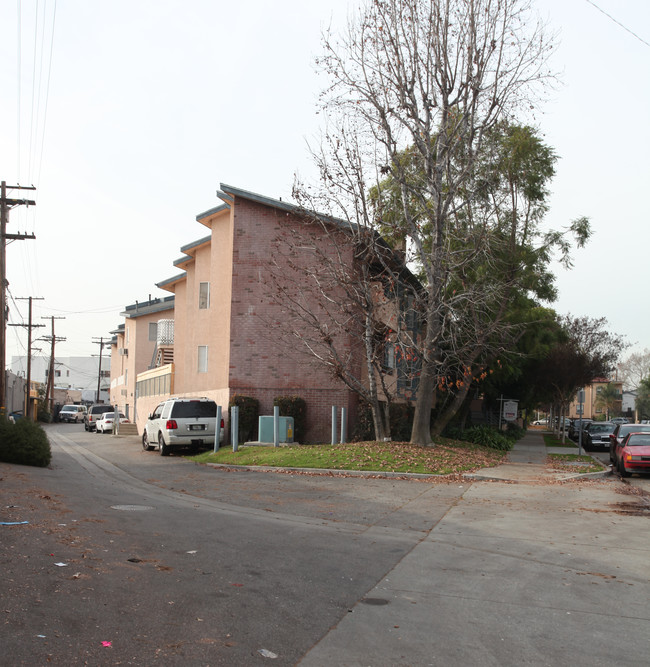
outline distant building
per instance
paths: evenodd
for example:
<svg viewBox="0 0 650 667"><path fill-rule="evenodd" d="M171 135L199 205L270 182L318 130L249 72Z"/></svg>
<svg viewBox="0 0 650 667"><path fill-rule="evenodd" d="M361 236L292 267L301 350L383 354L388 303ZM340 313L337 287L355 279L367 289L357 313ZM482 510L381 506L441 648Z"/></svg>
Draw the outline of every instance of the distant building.
<svg viewBox="0 0 650 667"><path fill-rule="evenodd" d="M118 406L130 420L135 420L135 398L136 376L140 373L156 366L157 355L161 354L165 341L168 336L167 332L171 329L170 353L173 339L174 296L157 298L127 306L122 314L125 318L125 322L112 332L111 363L110 403Z"/></svg>
<svg viewBox="0 0 650 667"><path fill-rule="evenodd" d="M585 395L582 417L589 419L603 419L607 417L607 409L598 403L598 394L611 382L618 391L618 398L610 411L609 417L620 416L623 411L623 381L611 381L606 378L596 378L592 383L584 387ZM568 418L576 418L580 417L578 399L577 395L569 407Z"/></svg>
<svg viewBox="0 0 650 667"><path fill-rule="evenodd" d="M634 389L634 391L622 391L622 410L623 416L636 420L636 403L637 393Z"/></svg>
<svg viewBox="0 0 650 667"><path fill-rule="evenodd" d="M65 357L59 356L55 357L53 385L58 389L72 389L81 391L82 401L86 403L96 402L97 386L100 379L100 402L109 402L109 393L111 361L110 354L104 352L101 361L101 378L99 378L99 356L83 357ZM50 361L49 357L38 356L31 359L31 381L46 385L48 380ZM26 378L27 356L13 356L11 363L11 371L22 378Z"/></svg>
<svg viewBox="0 0 650 667"><path fill-rule="evenodd" d="M5 373L5 387L6 393L4 403L6 414L24 409L25 395L25 379L8 370Z"/></svg>

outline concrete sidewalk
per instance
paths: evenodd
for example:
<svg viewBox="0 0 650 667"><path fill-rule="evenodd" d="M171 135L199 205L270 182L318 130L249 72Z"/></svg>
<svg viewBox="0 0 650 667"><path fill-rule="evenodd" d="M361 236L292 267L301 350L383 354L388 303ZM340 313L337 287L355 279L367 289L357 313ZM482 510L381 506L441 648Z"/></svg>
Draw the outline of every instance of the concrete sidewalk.
<svg viewBox="0 0 650 667"><path fill-rule="evenodd" d="M472 484L421 543L378 582L299 663L301 667L336 665L340 667L465 667L507 667L561 665L600 667L647 664L649 644L646 631L650 620L648 565L650 546L645 517L623 511L636 500L616 493L624 485L612 479L584 485L564 484ZM540 463L511 463L512 467L542 469Z"/></svg>
<svg viewBox="0 0 650 667"><path fill-rule="evenodd" d="M578 446L568 447L546 448L543 436L545 431L537 431L529 430L523 438L515 444L513 450L508 453L507 462L498 466L482 470L475 473L464 475L469 480L490 480L516 482L555 481L564 481L577 478L598 478L611 475L611 468L601 472L585 474L554 470L547 466L547 455L552 453L565 454L579 454Z"/></svg>

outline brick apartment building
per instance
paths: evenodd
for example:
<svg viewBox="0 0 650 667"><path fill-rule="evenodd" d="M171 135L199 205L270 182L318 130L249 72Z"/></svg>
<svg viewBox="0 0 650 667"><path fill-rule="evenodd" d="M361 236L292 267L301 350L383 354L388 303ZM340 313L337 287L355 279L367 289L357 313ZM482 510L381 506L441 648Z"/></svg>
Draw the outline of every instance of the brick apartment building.
<svg viewBox="0 0 650 667"><path fill-rule="evenodd" d="M125 324L115 331L112 359L112 394L114 402L126 407L140 434L149 413L168 396L208 396L221 405L226 417L230 398L237 393L259 399L261 415L272 414L274 397L297 394L307 402L307 426L303 442L327 442L331 436L331 406L347 409L350 425L356 420L358 397L322 365L309 360L299 353L299 345L289 343L279 332L283 326L298 329L300 324L290 319L282 300L271 291L271 259L275 260L275 278L282 253L274 254L274 248L290 247L291 263L279 268L288 281L300 282L300 262L313 261L313 255L301 256L300 248L291 243L300 229L313 226L312 232L321 252L334 254L346 246L328 247L328 237L294 205L221 184L218 195L224 203L197 216L196 221L209 230L209 234L180 248L183 256L173 263L180 273L156 285L174 296L148 302L125 309ZM348 334L347 339L337 341L360 371L363 357L360 336ZM160 321L169 326L173 305L173 340L154 341ZM349 243L344 261L354 263L353 249Z"/></svg>

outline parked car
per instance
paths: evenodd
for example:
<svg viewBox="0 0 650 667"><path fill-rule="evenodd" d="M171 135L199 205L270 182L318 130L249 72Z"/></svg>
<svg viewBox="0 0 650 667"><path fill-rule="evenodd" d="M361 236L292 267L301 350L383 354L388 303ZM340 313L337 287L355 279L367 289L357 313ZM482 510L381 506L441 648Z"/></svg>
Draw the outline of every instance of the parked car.
<svg viewBox="0 0 650 667"><path fill-rule="evenodd" d="M86 414L86 410L85 406L69 404L62 407L58 415L59 421L70 423L70 422L77 423L84 420Z"/></svg>
<svg viewBox="0 0 650 667"><path fill-rule="evenodd" d="M544 426L548 424L547 420L543 419L545 420L536 420L532 422L532 425L537 426Z"/></svg>
<svg viewBox="0 0 650 667"><path fill-rule="evenodd" d="M569 424L568 433L569 438L577 442L579 438L580 419L571 419ZM586 419L582 418L582 429L584 429L587 424L593 422L593 419Z"/></svg>
<svg viewBox="0 0 650 667"><path fill-rule="evenodd" d="M627 418L623 417L616 417L609 420L615 424L619 424L630 423L631 420Z"/></svg>
<svg viewBox="0 0 650 667"><path fill-rule="evenodd" d="M650 432L650 424L629 424L618 424L613 434L610 435L609 457L612 464L616 464L615 452L617 446L620 446L625 437L630 433L635 432L635 433Z"/></svg>
<svg viewBox="0 0 650 667"><path fill-rule="evenodd" d="M617 425L611 422L592 422L586 424L583 430L582 443L586 450L591 450L600 449L607 451L609 447L609 437L615 430Z"/></svg>
<svg viewBox="0 0 650 667"><path fill-rule="evenodd" d="M98 420L104 412L113 412L114 410L113 406L105 404L93 404L87 411L84 421L85 431L91 431L95 430L97 420Z"/></svg>
<svg viewBox="0 0 650 667"><path fill-rule="evenodd" d="M176 447L190 446L196 448L214 445L217 405L212 399L203 398L173 398L160 403L149 417L143 431L142 442L143 448L147 451L153 449L157 445L159 451L162 456L169 455L171 448ZM220 426L219 443L224 441L224 422L222 418Z"/></svg>
<svg viewBox="0 0 650 667"><path fill-rule="evenodd" d="M616 445L614 465L624 478L633 473L650 473L650 432L645 432L631 432L626 435L622 441Z"/></svg>
<svg viewBox="0 0 650 667"><path fill-rule="evenodd" d="M115 419L115 412L104 412L95 423L95 429L97 433L103 433L112 432ZM125 423L129 423L129 421L124 414L120 412L119 414L120 424Z"/></svg>

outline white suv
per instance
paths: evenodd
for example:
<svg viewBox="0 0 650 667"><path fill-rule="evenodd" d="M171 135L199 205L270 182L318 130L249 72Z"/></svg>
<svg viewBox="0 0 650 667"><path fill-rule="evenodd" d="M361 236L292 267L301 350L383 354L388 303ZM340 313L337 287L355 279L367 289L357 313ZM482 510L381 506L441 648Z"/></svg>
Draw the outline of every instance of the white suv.
<svg viewBox="0 0 650 667"><path fill-rule="evenodd" d="M71 405L64 405L61 409L58 416L60 422L72 422L76 423L84 420L86 410L85 406L69 404Z"/></svg>
<svg viewBox="0 0 650 667"><path fill-rule="evenodd" d="M168 456L172 447L189 446L196 448L203 446L207 447L214 446L217 405L212 399L203 398L172 398L160 403L149 417L145 425L142 438L143 449L148 452L157 445L161 456ZM221 419L219 439L220 443L224 441L224 420Z"/></svg>

